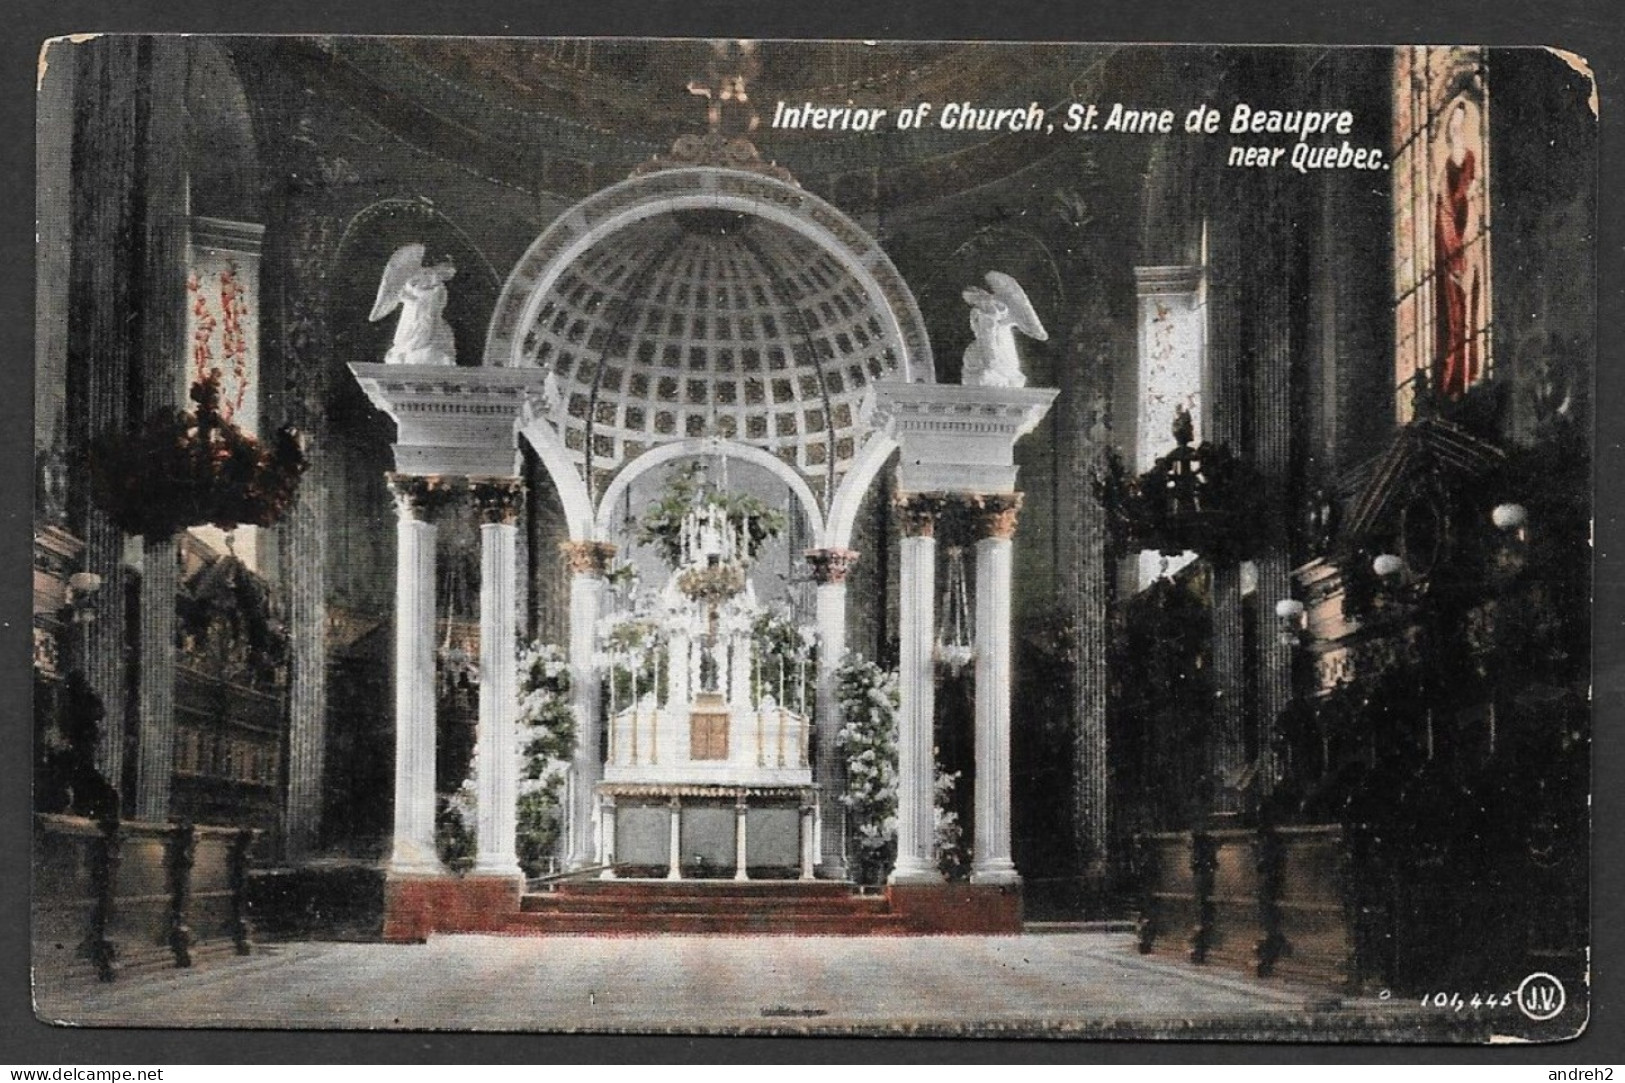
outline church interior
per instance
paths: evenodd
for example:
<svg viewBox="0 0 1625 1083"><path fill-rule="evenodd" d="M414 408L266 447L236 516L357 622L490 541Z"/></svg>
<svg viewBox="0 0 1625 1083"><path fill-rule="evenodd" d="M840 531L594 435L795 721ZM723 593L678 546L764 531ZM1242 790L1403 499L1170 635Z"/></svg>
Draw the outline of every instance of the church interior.
<svg viewBox="0 0 1625 1083"><path fill-rule="evenodd" d="M1590 561L1595 133L1590 81L1554 51L1429 47L1337 49L826 42L104 36L47 45L40 84L33 618L36 964L99 973L251 948L252 938L357 935L407 942L455 932L993 933L1132 921L1140 951L1353 990L1453 988L1543 970L1581 987L1588 941ZM1348 135L1184 133L1196 104L1350 113ZM776 126L780 108L898 109L958 104L959 126ZM1381 169L1243 165L1233 145L1380 147ZM1073 102L1174 109L1174 131L1060 130ZM1016 129L1031 101L1056 123L1051 135ZM1011 108L993 131L972 126L981 105Z"/></svg>

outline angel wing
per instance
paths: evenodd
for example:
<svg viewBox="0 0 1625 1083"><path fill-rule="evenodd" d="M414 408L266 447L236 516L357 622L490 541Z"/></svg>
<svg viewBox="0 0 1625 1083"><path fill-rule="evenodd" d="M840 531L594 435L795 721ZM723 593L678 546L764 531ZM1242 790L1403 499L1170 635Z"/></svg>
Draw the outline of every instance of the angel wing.
<svg viewBox="0 0 1625 1083"><path fill-rule="evenodd" d="M992 294L978 286L970 286L962 290L962 299L973 308L984 309L992 311L999 300Z"/></svg>
<svg viewBox="0 0 1625 1083"><path fill-rule="evenodd" d="M1036 312L1021 285L1009 275L996 271L988 271L984 277L994 296L1006 306L1011 321L1016 328L1038 341L1046 341L1048 336Z"/></svg>
<svg viewBox="0 0 1625 1083"><path fill-rule="evenodd" d="M422 243L412 243L397 249L386 264L377 295L369 320L375 322L389 315L401 302L401 292L409 279L423 269L423 262L426 249Z"/></svg>

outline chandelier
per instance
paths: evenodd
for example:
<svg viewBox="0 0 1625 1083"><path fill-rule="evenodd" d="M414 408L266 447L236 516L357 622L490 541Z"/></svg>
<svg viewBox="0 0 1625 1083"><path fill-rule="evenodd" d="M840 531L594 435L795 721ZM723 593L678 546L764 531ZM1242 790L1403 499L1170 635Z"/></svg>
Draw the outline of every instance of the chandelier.
<svg viewBox="0 0 1625 1083"><path fill-rule="evenodd" d="M936 660L954 676L961 674L974 660L975 654L972 638L963 552L962 547L954 546L946 550L948 565L946 586L943 597L944 614L940 624L941 630L935 648Z"/></svg>
<svg viewBox="0 0 1625 1083"><path fill-rule="evenodd" d="M1169 557L1192 551L1211 559L1240 560L1254 553L1269 526L1260 501L1265 483L1254 468L1223 445L1195 441L1194 422L1187 408L1180 406L1171 427L1176 446L1137 477L1130 477L1115 456L1096 473L1095 493L1111 517L1114 534L1125 548L1156 550Z"/></svg>

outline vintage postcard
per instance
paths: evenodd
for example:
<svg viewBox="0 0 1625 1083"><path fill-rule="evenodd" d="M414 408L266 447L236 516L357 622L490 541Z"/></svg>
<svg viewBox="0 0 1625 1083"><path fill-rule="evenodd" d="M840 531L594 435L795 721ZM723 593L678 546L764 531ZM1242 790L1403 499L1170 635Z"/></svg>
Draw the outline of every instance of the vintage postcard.
<svg viewBox="0 0 1625 1083"><path fill-rule="evenodd" d="M1597 92L1584 59L1552 49L1252 47L834 41L85 35L46 42L39 58L33 636L33 990L40 1019L86 1026L997 1036L1476 1043L1572 1038L1589 1020L1591 487Z"/></svg>

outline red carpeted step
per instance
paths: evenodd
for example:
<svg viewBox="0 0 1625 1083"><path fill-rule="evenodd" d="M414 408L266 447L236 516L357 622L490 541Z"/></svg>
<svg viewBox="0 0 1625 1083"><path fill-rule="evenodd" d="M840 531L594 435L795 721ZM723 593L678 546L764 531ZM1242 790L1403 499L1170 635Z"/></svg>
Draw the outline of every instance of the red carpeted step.
<svg viewBox="0 0 1625 1083"><path fill-rule="evenodd" d="M852 884L840 881L760 880L744 881L722 880L641 880L622 879L618 880L585 880L556 882L548 894L608 896L632 898L701 894L708 897L761 899L785 897L808 898L854 897L858 893Z"/></svg>
<svg viewBox="0 0 1625 1083"><path fill-rule="evenodd" d="M905 932L905 926L900 916L890 914L808 915L580 913L525 913L512 916L502 930L511 935L706 935L867 935Z"/></svg>
<svg viewBox="0 0 1625 1083"><path fill-rule="evenodd" d="M580 912L691 913L841 914L886 913L888 908L884 897L870 896L752 899L675 894L663 897L620 897L605 895L542 894L525 896L521 901L521 909L528 912Z"/></svg>
<svg viewBox="0 0 1625 1083"><path fill-rule="evenodd" d="M824 881L616 880L612 881L566 881L521 897L521 912L506 922L505 932L515 935L783 934L788 935L864 935L904 931L902 919L891 913L885 895L860 893L849 883Z"/></svg>

